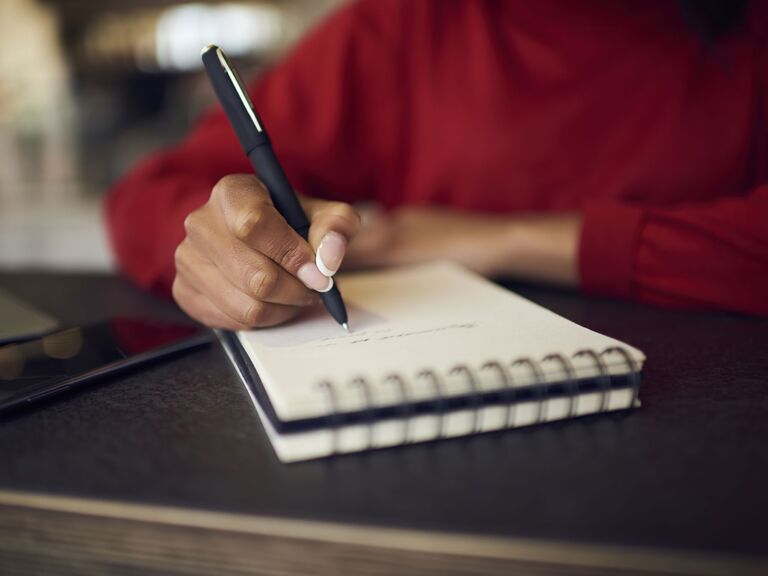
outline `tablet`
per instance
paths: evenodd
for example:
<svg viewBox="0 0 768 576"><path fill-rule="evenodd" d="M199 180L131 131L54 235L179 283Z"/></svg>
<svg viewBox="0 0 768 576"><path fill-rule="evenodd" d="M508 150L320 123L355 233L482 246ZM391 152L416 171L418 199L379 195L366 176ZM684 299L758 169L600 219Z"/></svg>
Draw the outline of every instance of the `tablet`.
<svg viewBox="0 0 768 576"><path fill-rule="evenodd" d="M0 344L40 336L53 330L59 326L57 320L39 309L4 290L0 289L0 338Z"/></svg>
<svg viewBox="0 0 768 576"><path fill-rule="evenodd" d="M18 408L93 382L107 375L166 357L211 342L213 333L195 324L173 324L138 318L118 317L103 323L60 330L40 338L19 343L0 346L0 412Z"/></svg>

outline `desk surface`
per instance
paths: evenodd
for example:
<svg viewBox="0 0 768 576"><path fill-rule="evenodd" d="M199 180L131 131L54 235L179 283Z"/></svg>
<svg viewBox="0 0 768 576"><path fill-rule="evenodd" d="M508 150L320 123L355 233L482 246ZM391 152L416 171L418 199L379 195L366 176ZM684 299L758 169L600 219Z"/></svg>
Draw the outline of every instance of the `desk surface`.
<svg viewBox="0 0 768 576"><path fill-rule="evenodd" d="M765 520L768 516L768 320L730 314L670 311L527 286L515 286L516 291L583 325L633 344L648 354L639 410L622 417L602 416L496 434L289 465L278 463L247 395L218 344L124 376L0 421L0 490L14 490L278 517L516 537L546 541L633 546L768 558ZM69 324L96 321L116 312L177 318L178 310L129 286L125 281L105 275L0 274L0 284Z"/></svg>

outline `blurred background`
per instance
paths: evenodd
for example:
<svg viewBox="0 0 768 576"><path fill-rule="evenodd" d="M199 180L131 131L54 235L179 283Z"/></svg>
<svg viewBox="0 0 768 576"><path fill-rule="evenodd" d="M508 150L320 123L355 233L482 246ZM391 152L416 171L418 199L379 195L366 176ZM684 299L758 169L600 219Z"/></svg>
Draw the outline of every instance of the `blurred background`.
<svg viewBox="0 0 768 576"><path fill-rule="evenodd" d="M321 18L345 0L263 0L252 2L186 2L163 0L0 0L0 227L0 269L43 268L107 271L113 267L101 216L101 201L108 187L145 154L173 142L185 133L202 109L213 103L214 96L201 69L199 53L204 44L215 43L227 50L247 78L274 60Z"/></svg>

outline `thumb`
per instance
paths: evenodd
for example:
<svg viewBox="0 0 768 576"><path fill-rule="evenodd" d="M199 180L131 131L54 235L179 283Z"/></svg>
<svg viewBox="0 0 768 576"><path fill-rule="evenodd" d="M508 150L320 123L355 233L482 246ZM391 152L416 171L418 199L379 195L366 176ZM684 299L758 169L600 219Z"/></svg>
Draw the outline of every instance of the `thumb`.
<svg viewBox="0 0 768 576"><path fill-rule="evenodd" d="M302 204L311 224L308 237L309 242L316 254L316 263L321 272L327 276L332 276L339 268L346 252L347 245L356 235L360 227L361 219L356 209L347 203L320 200L307 198L302 198Z"/></svg>

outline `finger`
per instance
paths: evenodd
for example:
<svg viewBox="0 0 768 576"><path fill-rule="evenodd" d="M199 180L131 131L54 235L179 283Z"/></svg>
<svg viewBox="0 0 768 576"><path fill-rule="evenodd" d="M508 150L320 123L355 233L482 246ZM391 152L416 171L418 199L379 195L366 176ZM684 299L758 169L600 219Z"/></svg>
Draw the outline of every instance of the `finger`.
<svg viewBox="0 0 768 576"><path fill-rule="evenodd" d="M241 176L231 176L221 180L214 189L213 194L221 206L227 227L232 235L251 248L261 253L276 263L292 275L298 277L307 287L319 291L327 291L332 287L332 283L320 273L315 263L315 255L308 243L295 231L291 228L273 205L265 188L255 177Z"/></svg>
<svg viewBox="0 0 768 576"><path fill-rule="evenodd" d="M309 242L316 252L316 265L324 275L331 276L337 272L345 255L348 243L355 237L359 230L361 221L359 213L350 205L342 202L329 202L311 199L304 199L303 204L311 222L309 234Z"/></svg>
<svg viewBox="0 0 768 576"><path fill-rule="evenodd" d="M386 214L380 214L370 218L349 246L344 259L345 267L355 269L389 266L394 264L393 253L397 250L398 230L391 217Z"/></svg>
<svg viewBox="0 0 768 576"><path fill-rule="evenodd" d="M215 265L227 281L246 295L257 300L295 306L303 306L314 303L318 297L317 293L269 259L228 234L222 233L213 226L200 226L199 229L189 230L187 239L177 249L177 268L184 265L190 275L196 275L202 260Z"/></svg>
<svg viewBox="0 0 768 576"><path fill-rule="evenodd" d="M176 262L177 274L199 292L203 294L220 310L235 321L248 326L258 326L280 322L293 316L297 307L270 303L246 294L227 280L216 266L193 248L185 240L176 251ZM303 292L310 296L313 294L303 286L299 285ZM301 303L312 303L314 299L305 298ZM269 267L276 268L275 263L269 263Z"/></svg>
<svg viewBox="0 0 768 576"><path fill-rule="evenodd" d="M219 328L231 330L245 330L249 327L235 321L213 305L207 297L193 289L183 278L177 275L172 286L172 292L174 299L181 308L185 312L192 318L212 328Z"/></svg>
<svg viewBox="0 0 768 576"><path fill-rule="evenodd" d="M296 316L301 309L294 307L255 301L243 312L242 316L234 317L221 308L204 292L194 285L190 283L186 277L177 275L173 285L173 293L174 297L184 311L194 318L211 327L235 330L244 330L272 326L282 323Z"/></svg>

